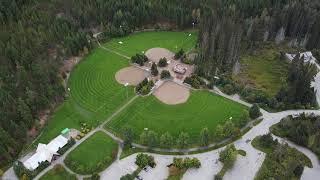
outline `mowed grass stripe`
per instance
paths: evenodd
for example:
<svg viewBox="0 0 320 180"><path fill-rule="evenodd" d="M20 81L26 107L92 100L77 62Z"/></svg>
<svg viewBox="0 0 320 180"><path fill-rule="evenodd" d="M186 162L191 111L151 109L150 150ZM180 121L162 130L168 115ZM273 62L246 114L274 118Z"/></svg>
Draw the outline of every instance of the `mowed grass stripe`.
<svg viewBox="0 0 320 180"><path fill-rule="evenodd" d="M75 149L69 153L64 162L71 170L77 173L82 174L90 174L101 171L110 165L115 159L117 154L118 144L111 138L104 133L100 131L94 134L81 144Z"/></svg>
<svg viewBox="0 0 320 180"><path fill-rule="evenodd" d="M234 122L238 121L247 111L247 107L232 101L206 91L192 91L190 97L186 103L178 105L167 105L162 103L153 96L145 97L140 97L106 125L106 128L111 130L120 136L122 127L128 126L133 128L135 136L135 141L139 141L139 136L145 128L147 128L156 132L160 135L168 131L170 133L176 138L182 131L189 133L191 139L191 143L195 143L198 142L198 137L201 130L207 126L212 133L218 124L222 124L231 117Z"/></svg>
<svg viewBox="0 0 320 180"><path fill-rule="evenodd" d="M121 38L116 38L105 44L104 43L104 47L108 48L130 57L137 53L140 53L154 47L159 47L166 48L176 53L181 47L186 51L191 50L195 46L197 39L197 31L189 32L176 32L162 31L160 32L146 32L136 33L130 36ZM119 44L120 40L124 44ZM191 36L188 35L191 34Z"/></svg>
<svg viewBox="0 0 320 180"><path fill-rule="evenodd" d="M67 127L79 129L80 127L80 122L84 122L94 127L101 123L105 119L128 100L134 95L133 87L128 87L128 89L117 83L114 77L115 73L120 69L128 66L129 64L127 60L119 56L101 49L96 49L75 67L71 74L69 81L69 86L71 90L69 97L53 114L39 139L35 143L35 144L39 142L48 143L51 139L60 134L61 130ZM128 92L128 99L127 96L127 90Z"/></svg>

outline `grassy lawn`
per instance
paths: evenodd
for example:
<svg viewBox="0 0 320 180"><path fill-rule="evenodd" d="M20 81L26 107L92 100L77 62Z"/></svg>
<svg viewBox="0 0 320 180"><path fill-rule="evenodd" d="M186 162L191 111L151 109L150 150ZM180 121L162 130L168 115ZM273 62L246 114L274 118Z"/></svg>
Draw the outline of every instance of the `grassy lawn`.
<svg viewBox="0 0 320 180"><path fill-rule="evenodd" d="M76 176L71 174L70 173L66 171L64 167L60 165L56 165L54 168L49 171L39 179L42 180L77 180Z"/></svg>
<svg viewBox="0 0 320 180"><path fill-rule="evenodd" d="M162 103L153 96L144 97L140 97L106 125L106 128L109 129L119 135L123 126L128 126L133 128L135 137L134 138L135 141L139 140L139 136L145 128L155 131L159 136L168 131L174 138L178 137L179 133L183 131L188 133L190 137L190 143L194 143L198 142L198 137L201 130L206 127L212 132L218 124L222 124L231 117L233 117L232 121L237 121L247 111L247 107L206 91L192 91L191 95L186 103L177 105L167 105Z"/></svg>
<svg viewBox="0 0 320 180"><path fill-rule="evenodd" d="M77 173L82 174L90 174L101 171L110 165L114 160L117 154L118 144L103 132L97 132L71 152L66 158L64 162L70 169Z"/></svg>
<svg viewBox="0 0 320 180"><path fill-rule="evenodd" d="M39 138L34 144L40 143L47 143L56 136L65 128L80 128L80 122L84 122L91 126L95 127L108 117L120 107L129 99L134 95L133 87L128 88L129 98L125 97L127 92L123 85L117 83L114 76L117 71L125 67L129 66L129 61L121 56L108 52L100 48L94 50L77 65L71 74L68 84L71 90L68 97L63 104L58 107L49 120L45 128ZM120 39L114 39L104 45L111 48L126 55L131 55L153 47L162 47L174 50L176 46L180 48L190 49L194 46L197 38L197 33L193 32L191 36L185 32L146 32L134 34ZM118 40L121 40L125 42L122 47L119 47Z"/></svg>
<svg viewBox="0 0 320 180"><path fill-rule="evenodd" d="M197 39L197 32L193 31L194 32L175 32L161 31L159 32L143 32L134 34L126 37L113 39L109 42L104 45L106 47L128 56L130 57L137 53L142 53L142 51L146 52L149 48L158 47L166 48L176 53L181 47L186 51L191 49L195 46ZM124 44L119 44L120 40ZM191 36L188 35L191 34Z"/></svg>
<svg viewBox="0 0 320 180"><path fill-rule="evenodd" d="M249 85L255 88L263 91L269 95L273 96L279 91L286 79L288 68L288 63L284 60L280 60L279 55L279 49L270 47L259 51L254 55L245 55L241 57L241 73L235 77L234 77L236 81L241 82L247 85Z"/></svg>
<svg viewBox="0 0 320 180"><path fill-rule="evenodd" d="M128 90L128 99L126 96L126 89L121 85L117 83L114 77L115 73L120 69L129 65L127 60L117 55L113 54L101 49L96 49L81 62L72 72L69 81L69 86L71 90L67 99L52 115L38 142L46 143L59 134L61 130L67 127L70 128L80 128L80 122L85 122L92 126L96 126L100 123L122 105L131 97L134 95L133 89L131 86Z"/></svg>

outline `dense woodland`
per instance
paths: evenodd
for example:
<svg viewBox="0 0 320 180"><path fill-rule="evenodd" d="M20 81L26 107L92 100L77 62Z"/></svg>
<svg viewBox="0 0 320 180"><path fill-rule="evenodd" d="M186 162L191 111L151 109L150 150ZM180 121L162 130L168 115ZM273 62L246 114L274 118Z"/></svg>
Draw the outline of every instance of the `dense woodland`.
<svg viewBox="0 0 320 180"><path fill-rule="evenodd" d="M62 101L65 90L63 86L63 76L59 70L68 57L79 55L92 49L92 32L99 31L107 32L106 36L121 36L127 34L140 27L157 22L163 22L174 25L174 27L182 28L186 26L192 26L192 22L198 23L200 16L199 1L190 1L166 0L162 1L150 0L127 0L123 1L113 0L104 1L90 0L83 1L77 0L57 0L53 1L23 0L1 0L0 5L0 99L0 168L4 167L10 162L15 159L27 141L27 131L33 127L38 127L39 121L39 114L44 110Z"/></svg>
<svg viewBox="0 0 320 180"><path fill-rule="evenodd" d="M50 1L40 0L0 0L0 7L0 145L0 168L5 167L16 158L28 139L26 135L28 130L33 127L38 127L39 121L39 114L46 109L52 109L54 104L59 104L64 98L63 76L60 71L62 64L70 57L80 55L91 50L94 46L92 34L103 30L105 37L122 36L139 29L146 28L157 28L164 25L174 29L190 28L194 25L199 27L199 55L197 61L199 75L211 78L216 74L230 73L234 65L238 60L243 47L250 49L257 47L260 41L269 40L278 42L291 39L292 45L303 45L308 49L320 49L320 21L316 21L319 17L320 2L316 0L216 0L212 1L200 0L109 0L102 1L94 0L54 0Z"/></svg>
<svg viewBox="0 0 320 180"><path fill-rule="evenodd" d="M311 65L304 65L299 58L294 61L289 70L287 82L275 97L271 97L265 93L250 87L233 82L232 77L234 69L242 54L253 54L261 48L265 43L280 44L302 50L311 50L317 58L320 47L320 1L316 0L283 0L279 1L267 0L215 0L202 4L202 10L201 21L199 25L199 55L196 60L197 68L197 74L212 81L213 85L221 87L224 92L228 94L239 93L244 100L253 103L258 103L263 108L275 110L312 108L317 106L315 100L314 89L310 87L310 83L314 78L317 70ZM215 76L219 76L221 80L216 80Z"/></svg>
<svg viewBox="0 0 320 180"><path fill-rule="evenodd" d="M305 1L301 0L215 0L203 3L199 37L200 56L197 62L198 66L198 73L211 79L214 75L232 72L233 67L240 57L241 50L253 50L258 47L264 41L272 41L279 43L286 41L292 46L303 47L309 50L320 49L320 1L316 0L309 0Z"/></svg>
<svg viewBox="0 0 320 180"><path fill-rule="evenodd" d="M301 114L300 115L296 117L290 116L284 118L277 124L273 126L272 126L271 130L275 135L287 138L292 141L298 144L308 148L312 150L318 157L320 160L320 116Z"/></svg>

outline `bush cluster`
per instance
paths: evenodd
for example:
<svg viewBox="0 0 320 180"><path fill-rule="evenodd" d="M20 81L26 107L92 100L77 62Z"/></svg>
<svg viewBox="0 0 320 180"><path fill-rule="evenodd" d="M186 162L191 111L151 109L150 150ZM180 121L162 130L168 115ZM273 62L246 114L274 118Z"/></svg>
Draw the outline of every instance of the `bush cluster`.
<svg viewBox="0 0 320 180"><path fill-rule="evenodd" d="M169 71L167 70L163 70L161 73L160 78L163 79L167 79L171 78L171 75Z"/></svg>
<svg viewBox="0 0 320 180"><path fill-rule="evenodd" d="M184 56L184 51L185 50L181 49L175 54L174 58L177 59L182 58L180 57Z"/></svg>
<svg viewBox="0 0 320 180"><path fill-rule="evenodd" d="M193 88L198 89L201 87L203 87L207 84L203 81L204 80L197 75L195 74L191 75L190 77L186 77L184 81L184 83L186 83L192 86Z"/></svg>
<svg viewBox="0 0 320 180"><path fill-rule="evenodd" d="M137 85L135 89L136 91L136 93L143 95L147 95L151 90L154 85L154 83L151 79L149 82L147 78L145 78L142 82Z"/></svg>
<svg viewBox="0 0 320 180"><path fill-rule="evenodd" d="M56 151L61 155L62 155L76 143L74 139L72 138L71 137L68 141L68 143L63 147L58 149L60 150Z"/></svg>
<svg viewBox="0 0 320 180"><path fill-rule="evenodd" d="M157 66L153 61L151 68L151 73L153 76L157 76L159 73L157 67Z"/></svg>
<svg viewBox="0 0 320 180"><path fill-rule="evenodd" d="M219 173L215 175L214 179L217 180L221 180L226 172L228 170L232 168L236 160L238 152L234 145L233 144L228 146L224 149L224 150L220 152L219 159L219 161L223 163L223 166Z"/></svg>
<svg viewBox="0 0 320 180"><path fill-rule="evenodd" d="M148 60L147 56L143 54L137 54L131 57L131 62L133 63L140 64L138 65L143 66L145 62L149 61Z"/></svg>
<svg viewBox="0 0 320 180"><path fill-rule="evenodd" d="M154 160L154 157L153 156L141 153L137 155L136 158L135 164L141 168L141 169L147 166L149 166L153 168L157 165L156 164Z"/></svg>
<svg viewBox="0 0 320 180"><path fill-rule="evenodd" d="M174 166L180 169L199 168L200 168L201 164L202 163L198 160L200 159L195 158L191 158L187 157L188 158L174 158L173 161L173 166Z"/></svg>
<svg viewBox="0 0 320 180"><path fill-rule="evenodd" d="M163 58L161 58L158 63L158 66L161 67L166 67L168 65L167 60L165 57Z"/></svg>
<svg viewBox="0 0 320 180"><path fill-rule="evenodd" d="M261 114L259 106L256 104L252 104L254 105L250 108L249 113L250 118L255 119L261 116Z"/></svg>

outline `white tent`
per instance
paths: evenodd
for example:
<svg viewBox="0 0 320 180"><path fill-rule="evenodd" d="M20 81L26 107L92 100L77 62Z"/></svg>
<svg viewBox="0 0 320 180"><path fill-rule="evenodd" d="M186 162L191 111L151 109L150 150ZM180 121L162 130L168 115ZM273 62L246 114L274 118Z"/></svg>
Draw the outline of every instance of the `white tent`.
<svg viewBox="0 0 320 180"><path fill-rule="evenodd" d="M68 143L68 139L64 137L61 135L59 135L51 141L47 145L45 144L39 143L35 154L34 154L28 159L23 163L26 168L30 170L32 170L36 169L39 165L41 163L45 161L51 162L53 155L58 155L57 151Z"/></svg>

